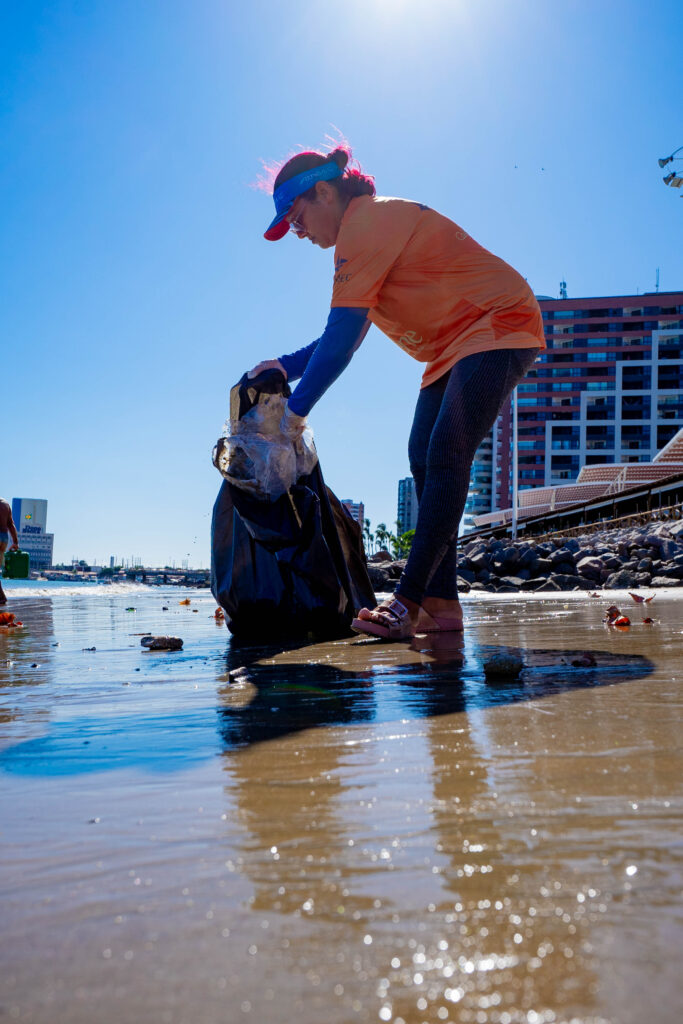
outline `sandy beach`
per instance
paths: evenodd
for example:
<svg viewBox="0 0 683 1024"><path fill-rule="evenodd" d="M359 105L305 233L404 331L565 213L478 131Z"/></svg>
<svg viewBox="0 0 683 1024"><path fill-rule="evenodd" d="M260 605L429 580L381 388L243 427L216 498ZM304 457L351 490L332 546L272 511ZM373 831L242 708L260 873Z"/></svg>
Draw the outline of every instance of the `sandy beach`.
<svg viewBox="0 0 683 1024"><path fill-rule="evenodd" d="M392 644L358 638L291 649L239 647L213 618L215 603L206 591L128 586L9 584L10 606L25 623L21 630L0 633L0 794L3 928L0 938L0 1019L40 1024L265 1022L464 1022L468 1024L674 1024L683 1014L680 967L683 938L683 691L683 591L661 590L649 605L637 605L625 594L467 595L465 636ZM487 683L482 665L493 653L518 652L526 665L519 680ZM182 636L182 652L147 652L139 644L147 632ZM602 624L604 610L615 602L631 617L632 627L621 631ZM592 651L596 666L574 667L571 660Z"/></svg>

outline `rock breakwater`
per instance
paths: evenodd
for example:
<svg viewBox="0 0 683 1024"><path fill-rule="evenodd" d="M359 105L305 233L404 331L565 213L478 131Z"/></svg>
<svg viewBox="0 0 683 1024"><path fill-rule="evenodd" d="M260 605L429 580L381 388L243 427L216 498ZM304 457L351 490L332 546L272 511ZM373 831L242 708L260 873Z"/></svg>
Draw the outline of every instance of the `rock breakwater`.
<svg viewBox="0 0 683 1024"><path fill-rule="evenodd" d="M471 590L497 593L616 589L683 587L683 519L615 529L607 527L575 536L556 535L551 538L520 538L516 540L493 538L462 539L458 557L458 585L463 593ZM394 590L406 561L373 560L369 564L370 577L376 591Z"/></svg>

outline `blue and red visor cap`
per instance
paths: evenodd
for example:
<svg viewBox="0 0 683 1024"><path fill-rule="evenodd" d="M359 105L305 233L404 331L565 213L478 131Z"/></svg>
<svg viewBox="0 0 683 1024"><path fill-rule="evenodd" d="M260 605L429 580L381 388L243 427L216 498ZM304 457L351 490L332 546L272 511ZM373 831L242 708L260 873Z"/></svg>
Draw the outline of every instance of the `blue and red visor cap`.
<svg viewBox="0 0 683 1024"><path fill-rule="evenodd" d="M289 231L289 223L284 219L292 207L297 197L310 189L319 181L329 181L341 176L343 172L335 162L331 161L302 172L282 183L273 193L276 215L263 236L268 240L279 240Z"/></svg>

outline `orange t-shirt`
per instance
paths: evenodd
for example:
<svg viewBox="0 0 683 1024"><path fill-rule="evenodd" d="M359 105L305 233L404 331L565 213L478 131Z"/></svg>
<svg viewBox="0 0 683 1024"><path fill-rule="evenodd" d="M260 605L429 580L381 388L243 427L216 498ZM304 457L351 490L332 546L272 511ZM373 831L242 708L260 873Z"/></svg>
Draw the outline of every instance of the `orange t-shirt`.
<svg viewBox="0 0 683 1024"><path fill-rule="evenodd" d="M412 357L427 364L421 386L432 384L462 358L481 351L506 348L545 348L542 318L538 304L527 283L512 267L483 248L455 223L420 203L393 198L362 196L351 200L342 220L335 247L335 273L331 307L369 308L369 319Z"/></svg>

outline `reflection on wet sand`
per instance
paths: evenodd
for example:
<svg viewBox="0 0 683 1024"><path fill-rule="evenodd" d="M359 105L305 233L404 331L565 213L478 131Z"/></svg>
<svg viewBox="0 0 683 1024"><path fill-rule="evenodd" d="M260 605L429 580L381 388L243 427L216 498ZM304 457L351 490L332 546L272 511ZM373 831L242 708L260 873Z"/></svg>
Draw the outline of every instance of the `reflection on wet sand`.
<svg viewBox="0 0 683 1024"><path fill-rule="evenodd" d="M24 721L29 716L36 722L47 717L44 700L28 701L19 689L15 694L14 689L28 686L50 684L51 648L54 644L52 602L48 600L21 602L21 616L27 616L31 624L30 632L25 626L8 630L0 628L0 689L5 692L0 709L0 726L7 726L14 721ZM13 604L12 609L16 612L17 606ZM4 735L10 734L9 728Z"/></svg>
<svg viewBox="0 0 683 1024"><path fill-rule="evenodd" d="M376 986L379 1011L389 1020L476 1020L483 1007L492 1012L490 1019L555 1019L552 1014L575 1006L577 991L584 1009L593 1007L597 981L587 927L601 893L588 886L587 895L564 889L545 862L526 865L524 857L539 830L520 823L514 800L509 808L496 790L497 760L481 713L459 718L456 728L437 717L492 703L510 703L554 693L647 675L652 666L643 658L623 659L600 651L597 668L586 675L571 669L571 652L527 653L527 679L484 691L464 671L468 644L454 638L434 646L423 637L408 651L376 645L372 672L367 672L367 653L359 643L307 649L307 664L294 651L266 660L271 670L288 664L301 694L309 671L333 684L346 674L345 693L352 696L361 682L375 677L376 705L382 708L381 677L390 673L393 688L400 681L400 702L413 718L416 706L429 722L426 738L404 728L379 752L375 738L306 746L306 756L283 764L280 750L267 745L238 758L225 754L225 764L237 786L239 816L249 831L239 861L255 887L254 908L310 918L338 933L327 952L314 935L292 947L290 969L315 981L307 996L314 999L321 976L345 966ZM405 799L397 804L395 777L414 757L425 769L419 785L400 786ZM361 1012L338 985L337 1001L348 1013ZM258 701L259 668L252 665L250 680L254 702ZM397 743L414 748L395 762L389 751ZM474 658L473 676L481 675L481 659ZM538 672L533 693L528 692L534 667ZM381 813L380 829L371 820Z"/></svg>
<svg viewBox="0 0 683 1024"><path fill-rule="evenodd" d="M133 634L156 624L160 610L139 600L134 626L115 601L87 607L88 645L78 609L55 602L54 632L62 647L42 646L48 666L42 685L22 674L0 690L14 699L16 718L2 735L4 880L3 999L12 1020L91 1022L95 1006L102 1021L291 1021L443 1021L500 1024L674 1021L681 1015L677 952L683 940L678 836L683 815L683 746L677 673L680 648L676 602L661 603L659 632L610 633L589 605L533 602L472 604L466 637L419 638L410 645L352 640L285 650L231 646L210 620L212 605L175 620L186 640L181 656L145 656ZM492 652L521 651L526 668L518 680L486 683L481 665ZM589 649L597 665L577 668L570 661ZM43 627L35 618L26 636L38 645Z"/></svg>

